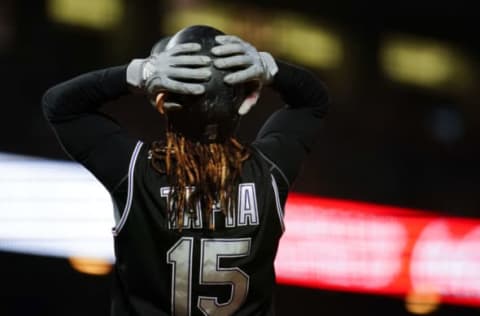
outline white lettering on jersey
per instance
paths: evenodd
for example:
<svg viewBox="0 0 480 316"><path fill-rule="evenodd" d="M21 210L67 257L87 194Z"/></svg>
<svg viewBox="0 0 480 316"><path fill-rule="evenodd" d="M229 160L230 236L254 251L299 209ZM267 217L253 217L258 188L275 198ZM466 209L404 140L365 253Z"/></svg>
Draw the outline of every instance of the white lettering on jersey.
<svg viewBox="0 0 480 316"><path fill-rule="evenodd" d="M203 228L202 220L201 207L198 202L193 211L196 214L192 216L190 213L192 212L184 212L183 217L183 229L199 229ZM171 187L161 187L160 190L160 196L166 198L168 204L173 203L169 198ZM178 229L177 217L173 215L172 220L168 220L168 229ZM187 201L192 193L194 190L193 186L186 189L186 195ZM170 205L171 208L174 205Z"/></svg>
<svg viewBox="0 0 480 316"><path fill-rule="evenodd" d="M237 213L238 221L237 225L239 226L254 225L259 225L257 203L255 187L255 183L241 183L238 188L238 206Z"/></svg>
<svg viewBox="0 0 480 316"><path fill-rule="evenodd" d="M228 212L227 216L225 216L225 227L232 228L237 226L259 225L259 218L258 209L255 186L255 183L240 183L238 189L238 198L236 212ZM201 206L198 202L194 211L196 216L190 216L188 212L184 212L184 216L183 229L198 229L203 228ZM160 190L160 196L166 199L166 202L172 210L175 206L170 204L174 202L169 199L171 187L162 187ZM168 221L168 229L178 229L178 222L176 216L175 216ZM211 218L215 223L215 214L221 211L217 202L215 203L211 213ZM186 189L187 199L188 199L195 189L192 187Z"/></svg>
<svg viewBox="0 0 480 316"><path fill-rule="evenodd" d="M231 228L235 227L235 220L234 213L235 215L235 210L234 210L227 212L227 215L225 217L225 226L229 228Z"/></svg>

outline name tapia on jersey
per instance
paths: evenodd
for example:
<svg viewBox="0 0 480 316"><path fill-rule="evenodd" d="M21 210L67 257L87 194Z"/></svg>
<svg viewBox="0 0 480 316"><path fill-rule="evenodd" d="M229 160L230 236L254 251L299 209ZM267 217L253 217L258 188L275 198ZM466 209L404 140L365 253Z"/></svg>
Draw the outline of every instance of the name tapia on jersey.
<svg viewBox="0 0 480 316"><path fill-rule="evenodd" d="M239 183L238 188L236 206L233 212L228 212L225 214L221 211L217 203L212 209L210 221L213 221L214 227L235 228L241 226L254 226L260 224L256 191L255 187L255 183ZM183 212L183 222L182 229L202 229L208 225L208 221L205 221L203 217L202 206L199 201L193 210ZM160 187L160 196L166 200L167 205L172 202L170 198L171 187ZM178 229L178 219L176 214L174 213L168 222L168 229ZM195 187L188 187L186 191L186 200L194 191Z"/></svg>

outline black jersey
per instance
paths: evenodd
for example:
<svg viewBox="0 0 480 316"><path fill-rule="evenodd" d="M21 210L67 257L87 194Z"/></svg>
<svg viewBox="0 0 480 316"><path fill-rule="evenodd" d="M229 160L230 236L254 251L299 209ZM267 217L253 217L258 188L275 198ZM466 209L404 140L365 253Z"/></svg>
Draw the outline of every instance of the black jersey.
<svg viewBox="0 0 480 316"><path fill-rule="evenodd" d="M121 295L114 297L115 315L271 315L273 289L275 277L273 264L280 237L283 231L283 206L286 196L280 196L277 181L285 181L276 177L271 164L254 148L251 157L244 163L239 182L235 212L226 217L219 209L213 211L216 230L209 229L207 219L203 218L200 204L193 211L196 216L190 216L186 211L181 232L177 226L178 221L169 217L166 210L170 189L166 176L158 173L150 166L148 145L138 143L132 156L129 173L127 202L121 218L114 230L117 265L116 276Z"/></svg>
<svg viewBox="0 0 480 316"><path fill-rule="evenodd" d="M270 87L279 93L287 105L273 113L265 123L251 145L252 155L244 164L238 186L238 196L235 215L226 217L219 211L214 210L216 230L212 231L204 227L205 220L200 216L185 218L183 230L176 229L176 221L167 220L166 207L170 188L165 177L153 171L149 164L148 145L140 142L112 119L99 111L102 105L129 93L126 77L126 65L99 70L84 74L55 86L46 92L42 101L44 113L68 155L83 165L102 183L112 196L116 206L115 249L116 256L112 302L112 316L211 315L273 315L272 296L275 276L273 267L279 239L283 229L283 208L290 185L297 175L303 159L311 148L328 104L328 96L324 86L313 74L301 68L278 61L279 71ZM194 212L201 213L201 204Z"/></svg>

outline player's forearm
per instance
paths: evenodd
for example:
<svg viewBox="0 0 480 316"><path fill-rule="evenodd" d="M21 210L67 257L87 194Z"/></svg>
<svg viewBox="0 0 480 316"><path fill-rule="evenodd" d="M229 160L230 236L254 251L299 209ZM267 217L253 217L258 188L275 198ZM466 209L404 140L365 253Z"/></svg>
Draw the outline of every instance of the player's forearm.
<svg viewBox="0 0 480 316"><path fill-rule="evenodd" d="M91 171L105 186L109 191L113 190L125 175L128 169L130 155L136 143L136 139L131 138L117 123L107 116L96 110L106 103L128 93L128 87L126 81L126 67L120 66L87 73L57 85L48 90L45 94L42 101L44 113L63 148L68 155Z"/></svg>
<svg viewBox="0 0 480 316"><path fill-rule="evenodd" d="M323 118L327 112L329 100L327 90L321 81L312 73L304 69L277 60L279 71L275 76L272 86L281 96L288 106L273 113L260 130L254 143L256 147L273 161L287 178L286 182L292 183L298 173L303 160L310 151L314 144Z"/></svg>
<svg viewBox="0 0 480 316"><path fill-rule="evenodd" d="M59 122L72 119L76 116L86 113L94 111L107 102L115 99L129 92L126 80L126 66L119 66L95 71L84 74L59 84L49 89L44 95L42 101L43 108L46 118L51 122Z"/></svg>
<svg viewBox="0 0 480 316"><path fill-rule="evenodd" d="M322 116L326 114L328 108L329 98L327 90L325 86L312 72L297 66L278 60L276 60L279 70L275 76L271 87L278 92L290 108L317 108L318 115Z"/></svg>

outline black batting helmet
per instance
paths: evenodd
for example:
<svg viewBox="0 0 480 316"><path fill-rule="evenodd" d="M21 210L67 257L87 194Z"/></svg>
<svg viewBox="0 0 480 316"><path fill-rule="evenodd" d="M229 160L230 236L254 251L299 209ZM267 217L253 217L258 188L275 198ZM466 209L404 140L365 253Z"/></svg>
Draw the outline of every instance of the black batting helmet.
<svg viewBox="0 0 480 316"><path fill-rule="evenodd" d="M205 93L201 95L186 95L175 93L167 93L164 100L165 103L170 102L180 104L181 108L177 110L168 110L166 113L169 129L186 137L191 140L205 143L222 142L234 134L240 118L238 110L244 100L256 87L254 83L247 83L235 85L228 85L222 79L233 70L226 71L215 68L212 62L211 67L212 75L209 81L201 83L205 85ZM182 29L171 37L164 38L154 45L152 49L152 54L161 52L167 48L177 44L194 42L201 44L202 48L197 54L209 56L214 58L210 51L216 45L215 36L225 34L219 30L209 26L196 25Z"/></svg>

